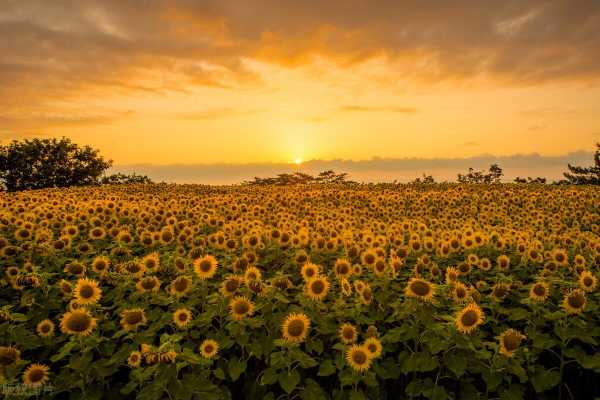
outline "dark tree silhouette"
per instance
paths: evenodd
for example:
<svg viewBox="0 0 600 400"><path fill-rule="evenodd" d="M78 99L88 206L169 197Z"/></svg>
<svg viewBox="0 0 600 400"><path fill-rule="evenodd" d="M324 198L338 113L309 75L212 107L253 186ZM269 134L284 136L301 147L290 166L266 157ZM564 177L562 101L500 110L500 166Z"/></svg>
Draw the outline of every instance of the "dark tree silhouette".
<svg viewBox="0 0 600 400"><path fill-rule="evenodd" d="M514 179L515 184L516 183L523 184L545 184L547 183L547 179L542 177L538 177L534 178L530 177L524 178L518 177Z"/></svg>
<svg viewBox="0 0 600 400"><path fill-rule="evenodd" d="M414 184L434 184L435 182L435 180L432 175L427 175L424 173L422 177L418 177L409 183Z"/></svg>
<svg viewBox="0 0 600 400"><path fill-rule="evenodd" d="M37 139L18 141L13 141L8 145L0 146L0 179L6 190L12 191L97 184L100 176L112 165L112 161L106 160L99 155L98 151L88 146L80 147L66 138L60 139Z"/></svg>
<svg viewBox="0 0 600 400"><path fill-rule="evenodd" d="M597 149L594 156L594 166L588 167L582 167L572 166L570 163L568 166L569 172L563 173L568 183L579 185L585 184L592 185L600 185L600 143L597 143Z"/></svg>
<svg viewBox="0 0 600 400"><path fill-rule="evenodd" d="M494 164L490 166L488 173L486 173L483 171L477 171L470 167L467 174L458 174L458 183L470 183L485 184L500 183L501 179L503 175L503 170L498 164Z"/></svg>
<svg viewBox="0 0 600 400"><path fill-rule="evenodd" d="M153 182L148 176L144 175L139 175L135 173L129 175L121 173L116 173L118 174L114 174L102 177L100 181L101 184L152 184Z"/></svg>
<svg viewBox="0 0 600 400"><path fill-rule="evenodd" d="M331 184L354 183L347 180L347 173L335 173L332 169L319 173L316 177L302 172L286 173L279 174L275 177L265 178L255 177L253 181L245 182L245 184L256 185L276 185L280 186L300 184Z"/></svg>

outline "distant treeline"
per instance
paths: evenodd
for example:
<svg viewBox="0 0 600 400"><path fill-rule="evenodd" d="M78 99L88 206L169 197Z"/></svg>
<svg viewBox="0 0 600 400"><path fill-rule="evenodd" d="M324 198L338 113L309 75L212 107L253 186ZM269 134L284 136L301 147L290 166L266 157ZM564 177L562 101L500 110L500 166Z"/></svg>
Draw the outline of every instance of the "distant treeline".
<svg viewBox="0 0 600 400"><path fill-rule="evenodd" d="M91 185L114 184L148 184L153 183L149 177L135 173L128 175L121 173L106 175L106 171L112 166L112 161L104 159L98 151L88 146L80 147L67 138L57 139L37 139L13 141L9 144L0 146L0 188L9 191ZM315 176L303 172L283 173L273 177L256 177L252 180L243 182L244 185L275 186L314 184L358 184L348 179L348 173L338 173L332 170L326 170ZM568 172L563 173L565 178L553 184L600 185L600 143L598 143L594 158L594 165L590 167L583 167L568 165ZM470 168L465 174L459 173L457 179L459 183L478 184L499 184L504 174L502 169L498 164L494 164L486 171ZM541 177L518 178L513 181L519 184L547 184L546 179ZM410 184L432 184L436 183L432 175L425 175L414 180Z"/></svg>

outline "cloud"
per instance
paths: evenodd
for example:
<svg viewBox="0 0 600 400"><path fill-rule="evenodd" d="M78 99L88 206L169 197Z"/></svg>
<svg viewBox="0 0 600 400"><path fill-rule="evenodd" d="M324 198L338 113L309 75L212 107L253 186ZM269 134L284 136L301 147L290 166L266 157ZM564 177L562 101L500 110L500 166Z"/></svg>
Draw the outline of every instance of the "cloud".
<svg viewBox="0 0 600 400"><path fill-rule="evenodd" d="M211 109L202 111L186 113L180 113L175 115L175 118L179 119L188 120L210 120L231 117L250 115L265 112L265 109L260 109L240 110L232 108L219 108L217 109Z"/></svg>
<svg viewBox="0 0 600 400"><path fill-rule="evenodd" d="M568 163L579 165L587 165L592 162L593 156L592 152L581 151L558 156L544 156L537 154L502 156L484 155L466 158L435 158L431 159L417 158L375 158L368 160L313 160L305 162L299 167L293 164L279 163L225 164L187 164L158 165L148 164L122 165L115 166L113 170L128 173L134 172L146 174L156 181L184 183L231 184L249 180L256 176L262 177L273 176L279 173L299 170L313 174L330 169L347 172L352 179L367 182L398 181L407 182L424 173L430 174L439 180L455 181L458 173L466 171L470 167L477 169L487 169L491 164L498 163L505 171L505 180L512 181L516 176L546 177L552 180L560 179Z"/></svg>
<svg viewBox="0 0 600 400"><path fill-rule="evenodd" d="M57 112L50 110L43 111L39 110L34 112L22 113L4 113L0 112L0 126L9 127L13 130L25 131L30 130L37 130L47 128L100 125L112 124L116 121L132 116L134 112L128 111L101 111L91 112L80 110L73 110Z"/></svg>
<svg viewBox="0 0 600 400"><path fill-rule="evenodd" d="M449 80L471 80L483 76L493 78L501 84L535 84L550 82L599 80L600 76L600 1L547 1L523 0L503 2L443 1L422 1L417 8L410 2L384 0L376 2L358 1L303 1L259 0L251 2L228 2L213 0L193 2L187 0L131 2L118 0L56 1L30 0L4 2L0 10L0 106L17 106L34 102L44 103L58 97L65 98L114 91L148 90L159 92L188 89L190 85L202 85L224 90L260 86L265 78L247 66L247 60L294 66L312 63L316 58L326 58L342 68L376 58L384 60L394 66L384 74L432 84Z"/></svg>
<svg viewBox="0 0 600 400"><path fill-rule="evenodd" d="M410 107L383 106L372 106L350 105L345 105L338 108L338 111L343 112L386 112L395 113L410 114L417 113L418 109Z"/></svg>
<svg viewBox="0 0 600 400"><path fill-rule="evenodd" d="M474 141L469 141L464 144L465 146L474 147L479 145L480 144Z"/></svg>

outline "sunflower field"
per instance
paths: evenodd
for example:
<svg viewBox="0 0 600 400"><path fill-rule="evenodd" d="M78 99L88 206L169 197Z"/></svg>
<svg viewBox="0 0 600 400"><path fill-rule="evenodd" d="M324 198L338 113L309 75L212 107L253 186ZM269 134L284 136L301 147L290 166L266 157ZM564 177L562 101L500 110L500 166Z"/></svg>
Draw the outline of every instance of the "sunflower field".
<svg viewBox="0 0 600 400"><path fill-rule="evenodd" d="M405 398L448 399L590 399L600 396L600 316L597 283L600 264L600 190L592 187L529 185L370 185L278 187L174 185L163 184L42 190L0 194L0 388L3 398L140 399L392 399Z"/></svg>

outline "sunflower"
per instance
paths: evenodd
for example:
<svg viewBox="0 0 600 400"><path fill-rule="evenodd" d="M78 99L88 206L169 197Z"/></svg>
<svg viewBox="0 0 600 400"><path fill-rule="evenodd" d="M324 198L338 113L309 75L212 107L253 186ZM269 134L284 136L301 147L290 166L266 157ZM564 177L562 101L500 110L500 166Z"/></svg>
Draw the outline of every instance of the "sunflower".
<svg viewBox="0 0 600 400"><path fill-rule="evenodd" d="M201 343L199 348L201 353L202 357L209 359L214 358L217 354L219 350L219 345L217 341L210 339L206 339Z"/></svg>
<svg viewBox="0 0 600 400"><path fill-rule="evenodd" d="M192 283L190 278L182 275L178 277L172 281L169 287L170 292L178 298L183 296L191 289Z"/></svg>
<svg viewBox="0 0 600 400"><path fill-rule="evenodd" d="M568 294L564 298L562 305L565 309L568 314L581 314L585 308L587 303L586 295L584 291L580 289L574 289Z"/></svg>
<svg viewBox="0 0 600 400"><path fill-rule="evenodd" d="M531 286L529 294L530 299L534 301L540 302L544 302L549 296L550 290L548 283L542 281L538 281Z"/></svg>
<svg viewBox="0 0 600 400"><path fill-rule="evenodd" d="M153 276L147 276L137 281L136 288L140 293L151 292L158 292L160 288L161 282L157 277Z"/></svg>
<svg viewBox="0 0 600 400"><path fill-rule="evenodd" d="M511 288L509 284L501 283L497 283L492 287L492 291L491 295L493 299L497 301L501 301L503 300L509 295Z"/></svg>
<svg viewBox="0 0 600 400"><path fill-rule="evenodd" d="M218 265L217 261L215 257L211 255L207 255L203 257L195 260L193 265L194 271L198 277L202 280L210 279L214 276L217 270Z"/></svg>
<svg viewBox="0 0 600 400"><path fill-rule="evenodd" d="M367 284L366 283L364 288L360 294L360 299L363 304L367 305L371 304L373 298L372 291L369 285Z"/></svg>
<svg viewBox="0 0 600 400"><path fill-rule="evenodd" d="M365 349L366 349L368 353L370 358L373 359L380 357L382 352L382 346L380 340L375 337L370 337L364 341L363 345Z"/></svg>
<svg viewBox="0 0 600 400"><path fill-rule="evenodd" d="M558 267L560 267L568 265L568 255L566 251L561 249L554 249L551 253L552 260L555 262Z"/></svg>
<svg viewBox="0 0 600 400"><path fill-rule="evenodd" d="M95 258L92 262L92 270L98 274L101 275L105 273L108 269L110 265L110 258L100 256Z"/></svg>
<svg viewBox="0 0 600 400"><path fill-rule="evenodd" d="M452 290L452 297L455 302L459 303L463 303L469 300L469 292L468 288L464 284L460 282L456 282Z"/></svg>
<svg viewBox="0 0 600 400"><path fill-rule="evenodd" d="M148 254L142 258L142 263L147 271L158 271L160 268L160 258L158 253L154 252L149 254Z"/></svg>
<svg viewBox="0 0 600 400"><path fill-rule="evenodd" d="M19 362L21 358L20 357L20 351L16 348L11 346L5 347L7 346L0 346L0 367L5 367L13 365Z"/></svg>
<svg viewBox="0 0 600 400"><path fill-rule="evenodd" d="M229 297L235 294L238 289L239 289L243 282L243 277L238 276L234 275L228 277L222 282L220 290L221 294L225 297Z"/></svg>
<svg viewBox="0 0 600 400"><path fill-rule="evenodd" d="M124 310L121 314L121 318L120 322L122 327L127 331L137 330L139 326L146 324L147 321L144 310L140 308L136 308L132 309L128 309Z"/></svg>
<svg viewBox="0 0 600 400"><path fill-rule="evenodd" d="M307 262L302 266L301 271L302 278L306 281L308 281L315 278L319 276L319 269L320 269L318 265L313 263Z"/></svg>
<svg viewBox="0 0 600 400"><path fill-rule="evenodd" d="M229 307L230 313L233 319L238 321L250 316L254 313L254 305L247 297L243 296L235 296L229 303Z"/></svg>
<svg viewBox="0 0 600 400"><path fill-rule="evenodd" d="M333 268L335 276L339 279L344 278L349 278L352 274L352 267L350 263L347 259L337 259L335 263Z"/></svg>
<svg viewBox="0 0 600 400"><path fill-rule="evenodd" d="M352 286L348 280L344 278L342 278L340 282L340 285L342 293L345 296L350 296L352 293Z"/></svg>
<svg viewBox="0 0 600 400"><path fill-rule="evenodd" d="M413 297L425 301L429 301L433 298L434 294L435 288L434 284L425 280L418 278L412 277L409 281L405 289L405 295L409 297Z"/></svg>
<svg viewBox="0 0 600 400"><path fill-rule="evenodd" d="M40 387L44 385L48 382L49 378L49 367L45 365L36 363L31 365L23 372L23 383L28 386L33 387Z"/></svg>
<svg viewBox="0 0 600 400"><path fill-rule="evenodd" d="M45 319L37 324L36 329L36 331L40 337L49 337L53 335L55 328L55 326L53 322L49 319Z"/></svg>
<svg viewBox="0 0 600 400"><path fill-rule="evenodd" d="M159 355L159 361L163 364L170 364L174 362L177 356L177 352L170 350L171 351L161 352Z"/></svg>
<svg viewBox="0 0 600 400"><path fill-rule="evenodd" d="M66 264L63 271L66 273L77 276L84 276L86 272L86 267L82 263L75 261Z"/></svg>
<svg viewBox="0 0 600 400"><path fill-rule="evenodd" d="M456 268L454 267L449 267L446 269L445 276L445 280L447 284L455 283L458 279L459 274Z"/></svg>
<svg viewBox="0 0 600 400"><path fill-rule="evenodd" d="M378 258L380 259L377 259L373 266L373 271L375 275L380 277L384 275L388 268L387 264L384 259Z"/></svg>
<svg viewBox="0 0 600 400"><path fill-rule="evenodd" d="M513 357L514 354L519 347L521 343L527 337L518 331L513 329L508 329L501 334L499 338L500 346L500 354L501 354L507 357Z"/></svg>
<svg viewBox="0 0 600 400"><path fill-rule="evenodd" d="M365 336L368 338L374 337L377 338L378 336L378 332L377 328L373 325L370 325L367 329Z"/></svg>
<svg viewBox="0 0 600 400"><path fill-rule="evenodd" d="M84 278L80 278L77 282L74 291L74 296L76 301L80 304L84 305L93 304L97 303L100 299L102 295L102 290L98 286L97 281Z"/></svg>
<svg viewBox="0 0 600 400"><path fill-rule="evenodd" d="M287 342L296 343L300 343L304 341L308 334L310 327L310 320L306 314L300 313L290 313L285 319L282 325L282 331L283 337Z"/></svg>
<svg viewBox="0 0 600 400"><path fill-rule="evenodd" d="M97 321L91 315L87 309L81 307L81 309L70 311L64 314L61 320L60 326L63 333L76 335L87 336L91 333L96 326Z"/></svg>
<svg viewBox="0 0 600 400"><path fill-rule="evenodd" d="M355 344L346 350L345 357L346 360L353 370L359 372L363 372L369 369L371 365L372 359L368 350L364 346Z"/></svg>
<svg viewBox="0 0 600 400"><path fill-rule="evenodd" d="M345 344L351 344L356 342L358 335L357 329L351 324L349 323L345 323L340 326L340 327L338 331L341 342Z"/></svg>
<svg viewBox="0 0 600 400"><path fill-rule="evenodd" d="M594 291L597 285L597 279L593 274L593 273L589 271L585 271L580 274L579 279L580 288L589 293Z"/></svg>
<svg viewBox="0 0 600 400"><path fill-rule="evenodd" d="M246 268L244 275L244 280L246 284L248 284L253 281L260 282L262 281L262 274L260 270L256 267L254 266L250 266Z"/></svg>
<svg viewBox="0 0 600 400"><path fill-rule="evenodd" d="M492 265L491 261L487 258L483 258L479 260L479 268L485 271L489 271L490 270Z"/></svg>
<svg viewBox="0 0 600 400"><path fill-rule="evenodd" d="M172 318L175 324L180 328L185 328L191 322L192 318L192 314L190 310L186 308L179 308L173 313L173 317Z"/></svg>
<svg viewBox="0 0 600 400"><path fill-rule="evenodd" d="M129 366L133 368L137 368L140 367L142 359L142 354L138 351L132 351L128 357L127 362Z"/></svg>
<svg viewBox="0 0 600 400"><path fill-rule="evenodd" d="M372 249L368 249L361 254L361 261L365 266L370 267L374 265L377 259L377 253Z"/></svg>
<svg viewBox="0 0 600 400"><path fill-rule="evenodd" d="M468 334L475 330L478 326L482 324L484 320L484 314L482 310L475 303L471 303L457 313L455 319L455 324L458 331L464 333Z"/></svg>
<svg viewBox="0 0 600 400"><path fill-rule="evenodd" d="M313 300L320 301L324 299L327 295L329 290L329 281L324 277L319 277L311 279L307 282L305 288L305 295Z"/></svg>
<svg viewBox="0 0 600 400"><path fill-rule="evenodd" d="M503 271L507 271L509 269L510 265L510 259L509 257L505 255L501 255L496 260L498 268Z"/></svg>

